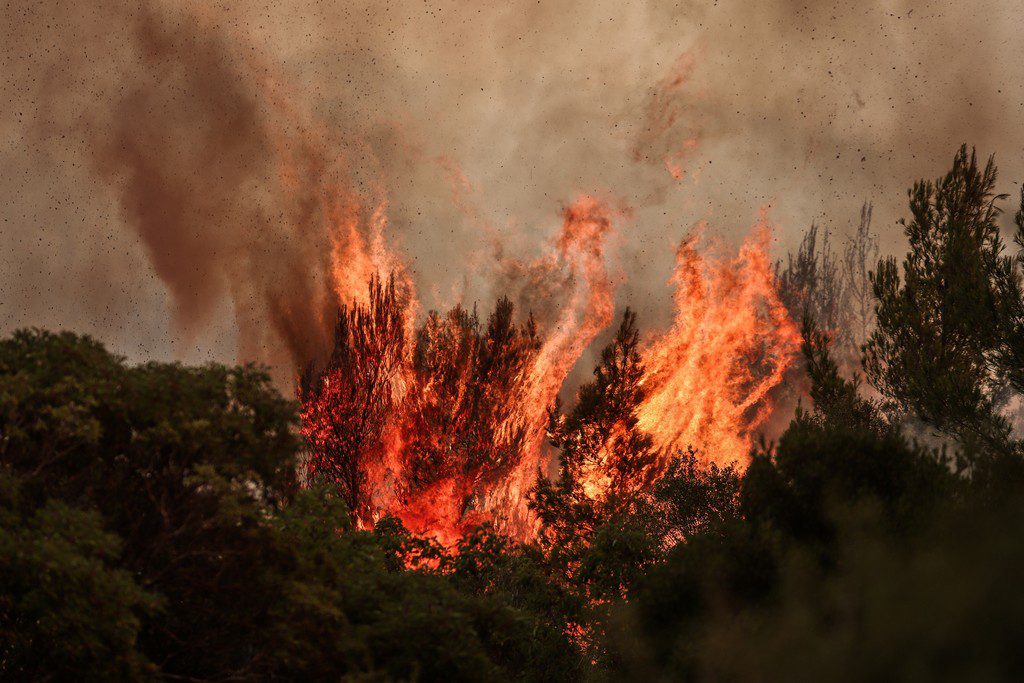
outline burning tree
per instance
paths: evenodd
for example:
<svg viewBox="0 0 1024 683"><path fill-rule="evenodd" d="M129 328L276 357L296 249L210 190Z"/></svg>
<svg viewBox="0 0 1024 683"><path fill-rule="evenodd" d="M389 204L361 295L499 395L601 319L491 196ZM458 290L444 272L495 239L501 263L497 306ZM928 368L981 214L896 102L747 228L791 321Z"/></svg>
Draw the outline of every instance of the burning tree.
<svg viewBox="0 0 1024 683"><path fill-rule="evenodd" d="M301 378L303 432L311 449L306 469L309 476L322 478L336 486L339 493L357 519L365 520L371 509L370 492L367 487L367 463L373 455L382 456L383 438L389 426L389 417L404 398L403 370L406 364L405 298L396 288L394 277L385 282L374 276L369 285L369 299L366 305L355 304L341 309L335 331L333 351L325 367L318 371L310 364Z"/></svg>
<svg viewBox="0 0 1024 683"><path fill-rule="evenodd" d="M771 411L770 391L778 385L791 362L798 335L779 298L767 248L770 231L764 218L733 260L717 260L698 253L692 236L682 243L674 276L676 315L671 328L642 342L633 313L627 312L613 343L604 352L593 383L582 388L574 410L547 420L567 373L588 343L610 320L613 304L601 246L610 226L602 205L589 198L568 208L553 259L541 263L549 276L563 266L573 282L569 300L545 339L532 317L517 325L513 303L502 297L484 325L476 312L457 306L444 314L431 312L417 331L414 322L414 304L407 280L372 278L366 299L340 307L331 355L323 366L308 366L302 376L303 429L309 446L307 473L335 486L362 527L371 526L384 516L397 516L411 531L453 546L471 527L491 521L498 530L523 539L536 535L538 506L530 511L527 499L547 461L543 448L544 427L561 453L561 485L580 501L627 502L658 479L681 455L696 449L703 460L745 467L755 431Z"/></svg>
<svg viewBox="0 0 1024 683"><path fill-rule="evenodd" d="M408 297L390 280L372 279L367 303L344 307L340 312L332 354L324 368L307 367L302 380L303 421L310 452L307 467L310 477L320 477L336 487L360 523L369 526L384 515L395 515L416 533L431 533L444 542L454 542L469 526L495 517L493 493L522 459L530 425L521 411L526 377L541 346L532 317L524 325L515 324L513 303L502 298L483 326L476 313L457 306L444 315L432 311L416 335L408 334Z"/></svg>
<svg viewBox="0 0 1024 683"><path fill-rule="evenodd" d="M522 326L515 325L513 303L502 298L483 329L475 311L470 313L458 305L443 317L432 312L418 335L412 366L414 383L404 407L402 469L406 473L405 520L415 528L438 528L461 529L501 515L493 494L524 456L529 425L523 417L521 389L541 344L532 317Z"/></svg>
<svg viewBox="0 0 1024 683"><path fill-rule="evenodd" d="M772 232L764 212L734 258L720 260L697 250L697 234L684 239L677 252L677 266L670 282L675 285L675 318L670 328L650 341L643 351L645 396L638 410L638 426L651 435L663 454L680 453L691 447L701 451L703 457L724 466L747 463L757 430L764 425L774 408L771 392L779 386L792 364L801 337L779 294L778 283L767 252Z"/></svg>
<svg viewBox="0 0 1024 683"><path fill-rule="evenodd" d="M541 544L568 572L577 573L582 557L600 527L619 515L632 515L644 501L642 495L661 472L659 463L666 460L654 445L652 437L638 428L638 412L645 395L643 386L644 370L641 360L635 314L627 310L615 337L603 350L592 381L580 388L577 405L564 414L557 408L552 411L548 431L551 444L560 449L560 466L558 479L541 478L531 493L530 506L537 514L542 525Z"/></svg>
<svg viewBox="0 0 1024 683"><path fill-rule="evenodd" d="M566 415L553 411L549 431L552 444L561 449L561 480L563 485L577 496L584 496L590 499L622 499L643 488L658 474L658 463L664 460L654 445L652 437L638 428L638 412L646 396L643 385L644 371L639 348L640 343L635 314L628 309L612 342L602 351L600 364L594 369L594 381L580 388L577 405Z"/></svg>
<svg viewBox="0 0 1024 683"><path fill-rule="evenodd" d="M627 499L656 480L680 455L693 451L721 466L746 466L755 434L772 411L771 393L792 363L799 336L781 299L767 250L772 231L764 214L734 259L719 259L697 251L698 234L681 243L673 276L675 316L670 328L642 341L631 312L603 357L594 385L580 391L578 408L548 425L548 418L570 371L592 341L613 320L615 285L607 267L605 249L616 212L598 198L584 195L565 208L561 230L538 261L502 263L511 284L542 289L553 282L561 303L549 309L543 332L532 316L517 324L512 300L501 298L484 325L476 312L457 306L446 313L431 312L417 329L413 285L398 261L358 249L334 264L340 313L327 361L305 367L299 387L308 452L307 474L336 486L360 526L369 527L387 515L397 517L412 531L454 546L469 528L490 521L498 531L522 539L536 537L539 519L528 498L549 461L544 442L545 426L562 453L563 476L581 484L580 495L592 500ZM392 277L372 275L366 296L350 286L358 275L391 262Z"/></svg>

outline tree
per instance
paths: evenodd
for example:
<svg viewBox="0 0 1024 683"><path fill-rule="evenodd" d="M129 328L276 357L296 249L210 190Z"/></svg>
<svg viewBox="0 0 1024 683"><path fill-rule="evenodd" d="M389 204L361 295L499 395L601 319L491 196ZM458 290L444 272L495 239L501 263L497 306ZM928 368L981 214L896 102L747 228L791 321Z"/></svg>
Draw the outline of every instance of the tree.
<svg viewBox="0 0 1024 683"><path fill-rule="evenodd" d="M875 323L875 300L870 276L872 267L878 262L879 246L877 235L870 230L873 210L872 204L865 202L862 206L857 226L844 247L842 262L842 272L847 290L847 300L851 310L850 314L851 336L858 351L866 343Z"/></svg>
<svg viewBox="0 0 1024 683"><path fill-rule="evenodd" d="M22 499L19 480L4 468L0 468L0 677L10 680L39 680L50 677L95 680L141 680L153 677L157 670L137 646L143 618L152 618L160 608L159 598L139 587L131 573L117 566L121 548L119 538L103 529L100 516L51 499L36 508Z"/></svg>
<svg viewBox="0 0 1024 683"><path fill-rule="evenodd" d="M850 379L843 377L832 355L832 339L817 329L812 318L806 315L802 322L802 339L801 350L804 357L807 375L811 384L809 393L819 422L834 425L843 425L850 428L880 434L892 429L884 418L875 402L864 398L860 391L862 377L855 371Z"/></svg>
<svg viewBox="0 0 1024 683"><path fill-rule="evenodd" d="M383 520L374 531L355 529L346 504L332 482L297 488L296 404L279 396L262 370L211 365L199 369L155 362L131 368L88 337L21 331L0 344L0 672L10 677L239 680L293 679L406 680L567 680L578 677L580 657L565 635L565 591L550 582L537 551L521 553L500 540L466 544L464 560L443 559L436 544L412 537L395 519Z"/></svg>
<svg viewBox="0 0 1024 683"><path fill-rule="evenodd" d="M402 425L405 462L410 485L406 495L411 499L425 496L434 499L426 508L449 508L451 526L464 529L487 515L479 506L518 464L526 449L528 426L521 416L518 392L541 346L532 317L523 326L515 325L514 306L508 298L501 298L482 330L477 314L457 306L443 316L432 311L418 334L412 371L415 382L406 404L406 419ZM452 502L449 506L436 505L438 485L446 485Z"/></svg>
<svg viewBox="0 0 1024 683"><path fill-rule="evenodd" d="M606 502L610 505L628 504L629 497L656 476L661 454L656 451L650 438L637 428L637 411L644 397L641 381L643 376L635 314L627 309L622 322L612 341L602 350L600 362L594 371L594 380L580 388L576 407L566 415L553 414L549 430L550 442L561 449L560 462L563 480L578 487L572 494Z"/></svg>
<svg viewBox="0 0 1024 683"><path fill-rule="evenodd" d="M881 260L872 278L877 304L877 326L865 348L864 366L869 380L887 400L890 413L911 413L944 433L997 448L1008 442L1010 425L998 414L1002 385L999 368L1003 324L1000 312L1013 304L1005 299L1019 294L1007 288L1007 279L1014 270L1013 258L1005 255L997 221L1000 210L995 203L1004 197L994 193L997 172L992 158L981 168L975 156L963 146L955 156L950 173L934 182L920 181L909 191L911 219L902 221L910 249L902 264L902 278L895 258Z"/></svg>
<svg viewBox="0 0 1024 683"><path fill-rule="evenodd" d="M554 410L549 431L553 444L560 447L560 477L554 481L541 477L532 493L531 504L541 522L540 545L555 581L575 594L582 605L577 612L570 612L568 627L576 636L575 640L595 665L591 675L615 677L621 653L604 634L617 623L618 607L633 597L635 588L676 548L691 543L691 539L715 536L716 530L739 519L740 474L734 469L703 465L697 452L662 453L637 426L636 411L643 400L643 373L634 313L627 311L615 336L603 351L592 382L580 388L577 405L565 416Z"/></svg>
<svg viewBox="0 0 1024 683"><path fill-rule="evenodd" d="M309 449L307 477L321 477L339 489L360 525L367 526L383 515L398 515L416 532L431 530L453 543L465 529L493 515L493 493L524 456L529 425L522 412L522 387L541 345L532 316L522 325L515 324L514 305L502 297L483 327L477 313L457 305L445 314L432 310L414 336L408 333L412 320L408 299L391 278L386 285L375 279L371 281L367 303L342 308L331 356L325 367L308 366L302 380L303 430Z"/></svg>
<svg viewBox="0 0 1024 683"><path fill-rule="evenodd" d="M601 526L613 517L635 512L639 490L657 476L661 456L654 447L651 438L638 429L636 411L643 397L641 382L643 371L638 348L639 342L635 314L627 310L613 340L602 350L601 361L594 371L594 380L579 389L577 405L566 415L556 409L551 414L549 434L552 445L560 448L559 477L555 482L542 477L531 495L531 508L537 513L543 527L542 544L567 568L578 568L583 554Z"/></svg>
<svg viewBox="0 0 1024 683"><path fill-rule="evenodd" d="M1018 645L1024 633L1016 615L1024 608L1024 596L1017 577L1023 556L1019 539L1024 526L1019 499L1012 505L990 513L971 505L952 505L931 517L919 532L894 538L877 533L885 514L866 505L832 511L838 534L834 567L821 568L801 554L801 547L791 548L782 565L785 569L770 607L737 615L723 610L708 618L693 669L705 680L768 681L818 680L839 681L912 681L1019 680L1024 672Z"/></svg>
<svg viewBox="0 0 1024 683"><path fill-rule="evenodd" d="M876 406L858 395L857 381L843 378L831 356L827 335L816 331L809 316L804 322L804 349L815 407L813 412L800 411L774 448L764 444L742 476L704 471L656 485L683 488L699 494L667 496L666 500L684 501L679 509L700 511L685 537L633 579L628 603L617 605L608 619L604 644L609 679L714 680L735 675L737 680L772 678L779 663L769 657L754 664L734 655L744 636L758 643L789 627L776 607L791 587L802 587L806 576L831 577L843 569L855 522L870 518L855 531L888 548L909 544L930 532L936 519L961 512L968 482L952 472L943 453L914 445L878 414ZM799 665L803 658L792 658L785 669L789 679L810 678ZM818 595L800 592L800 599L813 606ZM829 659L829 666L851 666L850 661ZM880 563L871 571L884 571Z"/></svg>
<svg viewBox="0 0 1024 683"><path fill-rule="evenodd" d="M0 342L0 462L20 478L20 496L27 509L43 509L49 499L99 514L104 530L121 538L119 568L129 573L145 591L162 597L165 608L158 617L141 620L138 648L166 674L226 678L249 670L256 655L245 633L259 625L271 597L262 568L267 530L264 520L294 495L298 445L295 433L295 404L274 391L266 373L256 368L213 365L197 368L155 363L131 367L87 337L24 330Z"/></svg>
<svg viewBox="0 0 1024 683"><path fill-rule="evenodd" d="M995 358L998 371L1010 387L1019 394L1024 394L1024 284L1022 284L1022 272L1024 272L1024 188L1022 188L1018 210L1015 214L1014 219L1016 230L1014 239L1020 249L1012 259L1000 261L1002 267L998 278L1001 288L1001 296L999 300L1000 342Z"/></svg>
<svg viewBox="0 0 1024 683"><path fill-rule="evenodd" d="M776 263L776 279L780 297L794 319L810 316L831 335L835 343L845 349L849 342L849 286L840 263L831 246L828 233L821 233L818 225L813 223L804 235L796 253L788 255L786 267L782 268L781 260Z"/></svg>
<svg viewBox="0 0 1024 683"><path fill-rule="evenodd" d="M310 452L306 465L307 477L319 477L335 485L351 511L359 518L370 518L370 492L366 491L366 462L371 453L380 453L387 419L401 400L401 378L410 351L405 329L406 294L397 288L393 276L383 283L375 276L369 284L368 303L343 307L339 312L331 356L323 369L311 364L304 370L300 390L303 407L303 429Z"/></svg>

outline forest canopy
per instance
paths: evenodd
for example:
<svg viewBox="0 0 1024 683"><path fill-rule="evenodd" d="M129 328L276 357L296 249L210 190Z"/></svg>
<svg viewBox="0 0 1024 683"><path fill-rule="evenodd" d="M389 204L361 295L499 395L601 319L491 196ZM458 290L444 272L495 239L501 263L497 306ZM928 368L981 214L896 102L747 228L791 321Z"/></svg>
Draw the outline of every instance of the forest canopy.
<svg viewBox="0 0 1024 683"><path fill-rule="evenodd" d="M644 398L639 320L628 310L573 405L551 405L546 437L558 456L558 473L540 477L527 496L539 529L533 539L514 538L486 521L472 525L450 546L411 531L394 515L372 519L355 451L376 437L386 404L372 404L318 438L299 425L310 409L280 394L258 366L128 364L88 336L24 329L0 341L0 677L7 679L468 681L485 680L906 681L1021 680L1024 596L1017 574L1024 558L1024 449L1020 431L1024 372L1024 200L1006 214L1009 197L997 193L997 168L963 146L946 175L910 189L904 256L880 258L868 204L838 255L821 229L812 225L796 253L774 268L780 298L802 331L801 362L785 386L807 388L777 441L756 446L746 467L721 465L694 448L664 452L638 424L637 408ZM436 354L454 344L473 389L455 416L447 409L463 396L415 404L419 420L444 421L446 441L415 444L425 463L414 479L429 492L458 448L481 480L527 437L490 428L507 407L495 399L539 350L534 321L514 322L511 302L502 299L485 322L465 309L430 316L413 340L415 371L447 387ZM365 403L377 380L360 369L360 312L339 317L339 344L329 372L360 377L348 397ZM586 487L594 461L608 462L615 455L599 496ZM404 334L401 319L378 318L395 340ZM400 295L392 283L376 281L379 301ZM1003 237L1012 222L1016 249Z"/></svg>

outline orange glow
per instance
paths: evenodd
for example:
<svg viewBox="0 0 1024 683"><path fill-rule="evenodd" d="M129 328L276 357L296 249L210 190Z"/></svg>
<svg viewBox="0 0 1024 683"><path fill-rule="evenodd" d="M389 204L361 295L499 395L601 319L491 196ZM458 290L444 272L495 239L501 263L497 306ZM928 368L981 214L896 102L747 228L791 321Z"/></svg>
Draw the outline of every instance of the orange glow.
<svg viewBox="0 0 1024 683"><path fill-rule="evenodd" d="M342 315L331 362L318 374L306 378L303 389L303 432L312 450L307 473L325 476L342 490L360 526L367 527L385 515L397 516L408 529L451 547L470 528L488 520L505 532L523 539L533 532L533 522L526 505L526 495L535 482L538 470L546 467L542 451L547 412L569 372L596 334L613 319L613 288L605 266L604 243L612 228L612 212L598 200L584 195L565 210L561 232L547 255L531 267L565 275L570 285L556 321L542 342L532 321L518 327L511 319L511 304L501 304L486 326L460 307L445 315L431 314L418 334L414 332L415 304L411 282L385 249L363 239L354 217L341 215L336 222L339 231L332 273ZM383 235L383 211L374 214L372 236ZM360 276L371 280L370 289L352 290ZM388 284L377 279L383 265L392 267Z"/></svg>
<svg viewBox="0 0 1024 683"><path fill-rule="evenodd" d="M780 383L799 346L799 333L778 296L768 251L771 231L764 211L735 258L717 261L696 251L700 230L683 241L677 252L677 265L671 281L675 286L675 320L670 330L650 344L643 355L645 399L638 410L638 427L652 436L657 446L674 453L693 445L704 457L721 465L746 464L755 431L772 412L767 394Z"/></svg>
<svg viewBox="0 0 1024 683"><path fill-rule="evenodd" d="M665 155L663 159L666 169L674 180L679 181L685 177L686 171L682 163L684 159L692 154L698 145L698 141L696 137L690 137L683 141L677 150Z"/></svg>
<svg viewBox="0 0 1024 683"><path fill-rule="evenodd" d="M528 493L549 464L544 445L548 413L574 364L614 315L614 287L606 262L606 245L616 213L596 198L584 195L565 209L561 229L545 255L533 263L516 265L535 282L557 279L562 300L552 323L540 329L533 319L517 324L511 302L502 301L486 321L459 306L445 314L431 313L417 331L414 290L400 263L383 247L384 207L371 214L370 225L360 227L353 215L339 212L332 276L341 314L330 362L302 378L303 432L310 446L308 474L324 476L343 493L360 527L367 528L386 515L398 517L409 530L452 548L468 530L486 521L515 538L531 539L538 529L527 504ZM687 238L678 249L675 275L675 321L667 332L647 342L642 353L642 398L636 408L637 428L652 437L658 455L626 484L631 491L656 478L674 455L692 446L714 462L745 464L754 434L772 410L768 396L791 363L800 336L778 298L768 253L771 231L763 214L736 257L719 260L697 251L698 233ZM612 429L601 452L581 478L586 496L603 497L630 446L625 429ZM370 288L354 289L361 277L370 280ZM378 278L381 271L392 273L387 283Z"/></svg>
<svg viewBox="0 0 1024 683"><path fill-rule="evenodd" d="M538 470L546 471L548 463L542 452L547 415L571 369L598 333L611 323L614 312L614 288L606 268L605 257L606 240L612 229L612 211L595 197L583 196L566 209L561 232L556 243L554 258L559 265L568 268L573 286L568 301L526 376L518 396L518 414L527 434L523 456L509 476L493 493L488 505L502 511L503 524L498 527L520 538L532 535L535 522L526 507L526 495L535 482Z"/></svg>

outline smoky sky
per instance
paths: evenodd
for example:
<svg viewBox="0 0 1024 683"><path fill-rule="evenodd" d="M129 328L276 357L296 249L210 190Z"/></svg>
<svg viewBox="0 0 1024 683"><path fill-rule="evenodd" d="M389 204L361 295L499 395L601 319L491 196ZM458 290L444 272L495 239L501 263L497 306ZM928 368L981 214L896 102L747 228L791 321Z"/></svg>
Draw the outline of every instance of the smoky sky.
<svg viewBox="0 0 1024 683"><path fill-rule="evenodd" d="M631 304L649 325L665 324L670 314L669 278L675 245L702 218L725 250L746 235L759 207L770 203L779 257L816 220L841 239L866 199L875 202L875 226L889 252L902 247L897 221L913 180L942 174L962 141L998 158L1003 191L1015 192L1021 176L1024 23L1014 2L629 2L250 2L241 7L210 7L203 3L15 2L0 4L0 134L0 332L34 325L88 332L131 358L258 359L281 365L324 344L316 323L309 334L281 335L328 316L323 279L329 256L328 239L314 217L332 192L388 204L388 237L407 262L425 308L477 302L486 309L505 286L508 259L538 259L557 233L563 207L581 193L597 194L617 206L617 236L611 245L619 308ZM672 178L665 159L681 168L682 178Z"/></svg>

